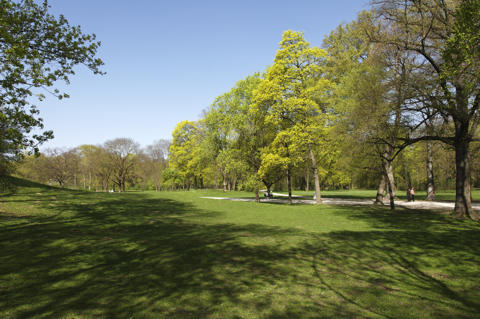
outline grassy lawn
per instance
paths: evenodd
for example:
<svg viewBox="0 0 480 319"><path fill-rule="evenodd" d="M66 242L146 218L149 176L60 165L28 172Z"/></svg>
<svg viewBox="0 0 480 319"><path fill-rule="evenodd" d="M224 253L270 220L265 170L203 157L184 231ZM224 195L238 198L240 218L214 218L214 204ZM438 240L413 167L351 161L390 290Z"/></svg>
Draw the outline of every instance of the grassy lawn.
<svg viewBox="0 0 480 319"><path fill-rule="evenodd" d="M448 216L427 211L403 210L389 211L387 207L359 206L324 206L224 201L199 198L205 196L233 196L219 191L161 192L129 192L125 194L111 194L65 190L11 178L1 184L0 201L0 318L296 318L478 318L480 314L480 223L455 220ZM251 194L236 192L233 197L253 196Z"/></svg>

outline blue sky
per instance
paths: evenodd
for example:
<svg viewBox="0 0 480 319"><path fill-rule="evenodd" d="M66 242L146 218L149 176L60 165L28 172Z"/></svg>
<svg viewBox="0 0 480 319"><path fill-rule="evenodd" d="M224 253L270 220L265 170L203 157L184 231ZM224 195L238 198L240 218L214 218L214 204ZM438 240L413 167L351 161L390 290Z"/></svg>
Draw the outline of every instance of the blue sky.
<svg viewBox="0 0 480 319"><path fill-rule="evenodd" d="M367 8L366 1L341 0L333 1L272 1L268 0L246 1L186 1L140 0L136 1L112 0L49 0L50 13L57 17L62 13L72 26L80 25L84 34L94 33L102 44L97 55L106 63L102 70L108 73L103 76L94 75L85 67L78 65L69 85L58 83L56 87L69 94L71 98L60 101L50 95L42 102L32 101L40 110L46 129L54 131L55 138L41 147L74 147L83 144L99 144L118 137L130 137L145 146L157 139L169 139L176 124L184 120L197 120L201 111L209 106L216 96L228 91L239 80L272 64L282 33L286 30L305 31L304 36L312 45L319 46L324 36L344 21L348 22L354 19L359 11Z"/></svg>

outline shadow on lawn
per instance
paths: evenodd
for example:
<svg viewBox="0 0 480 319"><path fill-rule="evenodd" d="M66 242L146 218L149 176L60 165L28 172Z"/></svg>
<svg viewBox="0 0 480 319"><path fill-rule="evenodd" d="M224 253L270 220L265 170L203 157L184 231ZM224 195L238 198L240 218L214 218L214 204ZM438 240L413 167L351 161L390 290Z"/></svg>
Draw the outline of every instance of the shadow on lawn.
<svg viewBox="0 0 480 319"><path fill-rule="evenodd" d="M429 260L457 265L463 256L467 264L479 263L478 230L468 224L455 225L453 230L443 234L429 233L434 224L423 227L419 223L420 216L390 217L378 210L369 213L365 210L350 216L374 224L382 230L366 232L307 233L297 229L285 229L261 225L203 224L192 221L190 217L213 218L222 212L204 211L188 203L167 199L151 198L140 193L111 196L107 194L79 193L72 199L70 191L56 197L56 205L51 207L52 216L64 215L68 217L45 222L45 218L29 217L29 224L15 224L2 228L0 274L15 284L0 290L0 309L16 318L56 318L66 316L121 318L185 318L220 317L239 318L257 313L264 318L373 317L417 317L419 309L432 318L473 316L477 314L480 286L473 284L467 292L454 285L460 278L478 280L479 272L450 273L447 268L437 272ZM292 237L300 238L297 242L290 242Z"/></svg>

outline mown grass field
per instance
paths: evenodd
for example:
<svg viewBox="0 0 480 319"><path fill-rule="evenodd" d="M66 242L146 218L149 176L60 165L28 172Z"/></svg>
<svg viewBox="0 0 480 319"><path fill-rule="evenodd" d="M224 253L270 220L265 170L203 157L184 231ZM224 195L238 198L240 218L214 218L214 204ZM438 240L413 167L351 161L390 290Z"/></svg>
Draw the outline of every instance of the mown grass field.
<svg viewBox="0 0 480 319"><path fill-rule="evenodd" d="M109 194L61 189L10 178L3 181L0 197L0 318L376 318L480 318L480 227L478 222L454 220L447 215L432 212L401 209L392 212L385 207L363 206L324 206L224 201L200 198L204 196L253 196L246 193L226 193L215 191L166 192L129 192L125 194Z"/></svg>

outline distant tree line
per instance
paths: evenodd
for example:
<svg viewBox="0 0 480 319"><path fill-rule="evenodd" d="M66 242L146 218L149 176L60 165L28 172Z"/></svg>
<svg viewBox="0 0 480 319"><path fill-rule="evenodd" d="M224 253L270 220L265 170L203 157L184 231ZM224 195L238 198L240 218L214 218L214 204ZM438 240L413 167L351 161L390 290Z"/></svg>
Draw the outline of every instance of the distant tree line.
<svg viewBox="0 0 480 319"><path fill-rule="evenodd" d="M71 187L77 189L84 189L108 192L109 191L125 192L126 188L162 190L169 182L163 174L168 167L168 148L171 141L160 139L142 149L132 138L117 138L107 141L101 145L84 145L74 148L48 148L38 154L24 157L17 165L15 172L19 176L47 184Z"/></svg>

